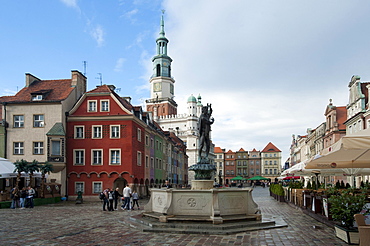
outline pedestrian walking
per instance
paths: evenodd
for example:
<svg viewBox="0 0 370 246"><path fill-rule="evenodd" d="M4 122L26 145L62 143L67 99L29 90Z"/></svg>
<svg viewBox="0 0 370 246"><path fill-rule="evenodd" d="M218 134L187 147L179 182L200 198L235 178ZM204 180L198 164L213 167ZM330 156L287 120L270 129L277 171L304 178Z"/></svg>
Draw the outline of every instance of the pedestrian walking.
<svg viewBox="0 0 370 246"><path fill-rule="evenodd" d="M124 187L123 192L124 204L122 205L122 209L125 210L127 206L127 210L130 210L130 205L131 193L132 195L131 189L128 184L127 184L125 188Z"/></svg>
<svg viewBox="0 0 370 246"><path fill-rule="evenodd" d="M133 201L132 204L132 210L134 210L135 203L137 205L137 209L140 210L139 203L138 205L139 196L137 192L135 191L133 191L132 196Z"/></svg>

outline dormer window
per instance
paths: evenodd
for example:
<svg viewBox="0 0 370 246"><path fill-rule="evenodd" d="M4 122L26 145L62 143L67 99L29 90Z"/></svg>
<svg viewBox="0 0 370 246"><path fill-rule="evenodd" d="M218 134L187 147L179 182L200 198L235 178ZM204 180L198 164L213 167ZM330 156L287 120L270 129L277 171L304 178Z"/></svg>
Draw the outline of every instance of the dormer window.
<svg viewBox="0 0 370 246"><path fill-rule="evenodd" d="M39 90L41 91L36 91L31 93L31 100L34 101L39 101L44 100L51 91L52 90Z"/></svg>
<svg viewBox="0 0 370 246"><path fill-rule="evenodd" d="M43 100L43 95L39 94L35 95L32 96L32 101L38 101Z"/></svg>

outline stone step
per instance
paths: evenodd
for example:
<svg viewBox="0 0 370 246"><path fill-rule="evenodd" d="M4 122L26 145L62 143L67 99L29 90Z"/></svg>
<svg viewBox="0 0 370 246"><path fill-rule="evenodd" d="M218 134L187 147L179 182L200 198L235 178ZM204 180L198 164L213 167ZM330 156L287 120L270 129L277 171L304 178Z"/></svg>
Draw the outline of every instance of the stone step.
<svg viewBox="0 0 370 246"><path fill-rule="evenodd" d="M249 231L286 227L287 225L284 220L277 218L273 218L276 220L252 221L232 221L226 222L222 224L214 225L212 223L208 222L170 221L166 223L160 223L157 219L138 215L129 218L129 221L122 222L129 226L145 232L151 232L176 233L180 234L184 233L199 234L224 234L222 235L232 234Z"/></svg>

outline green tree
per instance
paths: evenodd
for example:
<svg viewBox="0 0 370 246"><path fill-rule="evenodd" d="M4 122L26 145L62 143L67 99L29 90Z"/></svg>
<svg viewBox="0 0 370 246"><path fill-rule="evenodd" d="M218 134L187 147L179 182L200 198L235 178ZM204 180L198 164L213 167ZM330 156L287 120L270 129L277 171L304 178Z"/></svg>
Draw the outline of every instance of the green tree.
<svg viewBox="0 0 370 246"><path fill-rule="evenodd" d="M19 182L21 177L21 172L28 172L28 171L27 167L28 163L26 160L20 159L22 160L17 160L14 164L15 168L14 172L17 172L16 187L20 188L17 186L19 186Z"/></svg>
<svg viewBox="0 0 370 246"><path fill-rule="evenodd" d="M30 163L28 163L27 168L28 174L29 172L30 180L30 185L33 186L33 177L34 173L39 171L40 169L40 165L38 161L36 160L34 160Z"/></svg>
<svg viewBox="0 0 370 246"><path fill-rule="evenodd" d="M39 169L42 175L42 182L41 197L44 198L44 194L45 178L46 174L51 174L49 173L53 171L53 165L46 162L46 163L42 165L41 164Z"/></svg>

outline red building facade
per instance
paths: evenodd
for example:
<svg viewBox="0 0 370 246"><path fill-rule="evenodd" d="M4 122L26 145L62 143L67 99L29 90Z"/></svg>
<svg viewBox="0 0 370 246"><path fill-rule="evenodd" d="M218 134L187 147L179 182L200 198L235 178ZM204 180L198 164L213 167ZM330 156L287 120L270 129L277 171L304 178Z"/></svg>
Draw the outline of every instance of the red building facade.
<svg viewBox="0 0 370 246"><path fill-rule="evenodd" d="M68 114L67 121L67 164L68 196L75 197L80 190L86 197L95 197L105 188L113 189L118 187L120 191L128 184L142 196L149 195L149 187L159 187L167 178L172 183L182 185L187 183L187 162L186 147L182 141L169 133L163 132L157 124L151 120L150 113L142 111L141 107L131 105L128 99L119 96L114 92L115 86L102 85L84 94Z"/></svg>
<svg viewBox="0 0 370 246"><path fill-rule="evenodd" d="M121 191L127 183L131 184L139 192L144 183L145 173L144 157L145 151L145 140L144 136L145 128L145 124L140 118L136 116L133 108L130 103L116 94L114 88L104 85L86 93L78 102L69 113L67 120L67 160L68 196L75 196L79 190L86 196L98 194L102 189L119 187Z"/></svg>

